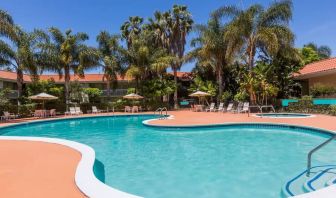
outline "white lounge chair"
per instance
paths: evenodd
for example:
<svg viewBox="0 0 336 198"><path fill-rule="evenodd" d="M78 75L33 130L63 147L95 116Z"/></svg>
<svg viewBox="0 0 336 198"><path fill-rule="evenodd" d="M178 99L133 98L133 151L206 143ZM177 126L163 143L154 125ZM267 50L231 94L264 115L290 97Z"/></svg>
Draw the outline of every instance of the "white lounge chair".
<svg viewBox="0 0 336 198"><path fill-rule="evenodd" d="M79 114L83 114L83 113L80 108L81 107L75 107L75 110L76 114L81 115Z"/></svg>
<svg viewBox="0 0 336 198"><path fill-rule="evenodd" d="M130 112L132 112L132 108L129 106L125 106L125 113Z"/></svg>
<svg viewBox="0 0 336 198"><path fill-rule="evenodd" d="M214 112L216 110L215 107L215 103L211 103L209 107L204 111L209 112L207 111L211 112Z"/></svg>
<svg viewBox="0 0 336 198"><path fill-rule="evenodd" d="M244 102L243 105L242 109L237 113L247 113L249 110L249 102Z"/></svg>
<svg viewBox="0 0 336 198"><path fill-rule="evenodd" d="M3 114L2 119L7 120L14 119L18 117L18 116L13 113L9 113L8 111L5 111L3 112L4 116Z"/></svg>
<svg viewBox="0 0 336 198"><path fill-rule="evenodd" d="M233 110L233 103L229 103L227 108L226 111L228 112L232 112Z"/></svg>
<svg viewBox="0 0 336 198"><path fill-rule="evenodd" d="M225 111L224 110L224 103L220 103L217 109L216 110L216 111L221 112Z"/></svg>
<svg viewBox="0 0 336 198"><path fill-rule="evenodd" d="M52 117L56 116L56 109L51 109L49 113L49 116Z"/></svg>
<svg viewBox="0 0 336 198"><path fill-rule="evenodd" d="M95 114L102 113L102 111L97 109L97 107L96 106L92 106L92 113Z"/></svg>
<svg viewBox="0 0 336 198"><path fill-rule="evenodd" d="M69 108L70 113L69 111L70 115L78 115L76 112L75 107L69 107Z"/></svg>
<svg viewBox="0 0 336 198"><path fill-rule="evenodd" d="M132 113L133 113L137 112L138 114L139 110L139 107L137 106L133 106L132 109Z"/></svg>
<svg viewBox="0 0 336 198"><path fill-rule="evenodd" d="M236 109L232 111L235 113L238 113L242 110L244 103L240 102L239 102Z"/></svg>

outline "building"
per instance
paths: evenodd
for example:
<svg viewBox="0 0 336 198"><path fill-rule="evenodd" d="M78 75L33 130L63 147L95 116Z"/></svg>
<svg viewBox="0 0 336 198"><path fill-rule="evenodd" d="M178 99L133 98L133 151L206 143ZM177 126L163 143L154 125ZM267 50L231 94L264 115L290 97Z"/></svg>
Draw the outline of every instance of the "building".
<svg viewBox="0 0 336 198"><path fill-rule="evenodd" d="M107 96L106 86L106 81L104 81L103 74L86 74L83 78L78 77L80 76L72 75L70 77L70 81L76 81L81 84L83 88L97 88L103 91L102 97ZM10 99L17 99L17 90L16 77L17 77L16 73L7 71L0 71L0 89L7 88L11 90ZM128 88L135 87L135 82L131 79L124 77L118 76L118 84L116 89L111 89L110 96L114 97L118 97L122 96L126 94ZM49 75L40 75L40 80L53 80L57 84L64 85L64 78L60 78L58 74L51 74ZM182 82L189 82L190 78L189 72L178 72L177 75ZM29 75L24 75L24 84L28 84L32 82Z"/></svg>
<svg viewBox="0 0 336 198"><path fill-rule="evenodd" d="M302 95L309 95L309 89L315 85L317 84L321 84L336 87L336 56L335 58L331 58L311 63L303 67L298 73L294 75L294 79L299 81L301 83L302 87Z"/></svg>

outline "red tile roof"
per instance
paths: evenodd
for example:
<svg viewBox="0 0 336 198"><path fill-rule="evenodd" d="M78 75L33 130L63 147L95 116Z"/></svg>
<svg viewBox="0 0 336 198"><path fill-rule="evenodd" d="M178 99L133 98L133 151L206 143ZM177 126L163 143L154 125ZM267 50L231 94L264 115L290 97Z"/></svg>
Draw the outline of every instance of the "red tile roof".
<svg viewBox="0 0 336 198"><path fill-rule="evenodd" d="M8 80L9 81L14 81L14 83L17 79L17 74L14 72L0 70L0 79ZM31 79L29 75L24 75L24 82L31 82Z"/></svg>
<svg viewBox="0 0 336 198"><path fill-rule="evenodd" d="M70 78L71 81L75 81L76 80L80 82L102 82L103 80L103 74L84 74L86 75L82 78L78 76L74 75L71 75ZM0 69L0 79L12 81L16 81L16 74L15 72L1 71ZM61 79L58 74L48 74L46 75L40 75L40 79L43 80L53 79L56 83L60 83L64 82L64 75ZM180 78L187 79L190 73L191 72L177 72L177 76ZM31 82L30 76L28 75L24 75L24 81L27 82ZM125 77L118 76L118 80L132 80L132 79ZM168 73L172 74L174 73L170 72Z"/></svg>
<svg viewBox="0 0 336 198"><path fill-rule="evenodd" d="M334 70L335 70L336 73L336 56L335 58L331 58L311 63L303 67L298 73L294 75L297 79L298 78L304 79L304 77L308 77L311 75L322 74L326 72L330 72Z"/></svg>

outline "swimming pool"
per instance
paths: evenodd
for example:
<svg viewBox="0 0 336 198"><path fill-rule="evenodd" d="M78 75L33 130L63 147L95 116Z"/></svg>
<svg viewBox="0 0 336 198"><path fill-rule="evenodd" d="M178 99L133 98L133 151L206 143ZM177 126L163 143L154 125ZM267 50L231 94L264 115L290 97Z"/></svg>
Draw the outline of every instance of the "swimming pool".
<svg viewBox="0 0 336 198"><path fill-rule="evenodd" d="M217 197L248 198L253 197L264 198L280 197L281 187L293 176L304 169L306 165L306 156L309 150L328 138L327 134L317 133L310 129L283 126L254 124L233 125L210 127L188 128L169 128L147 127L142 124L143 120L154 118L154 116L140 116L97 117L29 124L0 129L0 134L20 136L38 136L62 138L87 144L95 149L98 162L96 168L98 177L112 187L131 193L149 198L153 197L166 198L177 197L175 198ZM330 157L336 154L336 144L332 143L315 154L313 158L313 165L335 164L336 160Z"/></svg>
<svg viewBox="0 0 336 198"><path fill-rule="evenodd" d="M261 117L274 118L303 118L310 117L314 116L309 114L293 113L259 113L261 114L256 114L257 117Z"/></svg>

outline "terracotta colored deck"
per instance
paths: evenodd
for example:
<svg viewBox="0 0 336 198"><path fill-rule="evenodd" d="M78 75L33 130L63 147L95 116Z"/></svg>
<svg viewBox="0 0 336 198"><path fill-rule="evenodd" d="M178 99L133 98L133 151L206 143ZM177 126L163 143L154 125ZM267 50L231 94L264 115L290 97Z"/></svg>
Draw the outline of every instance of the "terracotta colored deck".
<svg viewBox="0 0 336 198"><path fill-rule="evenodd" d="M149 124L160 125L176 126L195 125L220 124L227 123L252 122L260 122L283 123L292 124L306 126L316 127L331 130L336 130L336 116L318 115L314 116L316 117L298 118L268 118L262 117L264 118L257 117L250 115L250 117L246 114L223 113L213 112L202 112L180 111L173 111L168 113L174 116L174 119L158 120L150 121Z"/></svg>
<svg viewBox="0 0 336 198"><path fill-rule="evenodd" d="M77 165L81 157L80 153L67 147L55 144L29 141L20 141L0 140L0 193L0 197L13 198L67 198L78 198L85 197L77 187L74 181L75 173Z"/></svg>
<svg viewBox="0 0 336 198"><path fill-rule="evenodd" d="M74 179L76 168L81 156L78 152L64 146L48 143L24 141L2 141L0 143L0 197L13 198L23 198L27 197L42 198L48 197L49 198L69 197L73 198L80 197L85 197L79 190L76 185ZM174 116L174 119L158 120L151 121L150 124L174 126L197 125L248 122L261 122L284 123L307 126L322 128L330 130L336 130L336 117L323 115L316 115L316 117L304 118L262 118L251 116L249 118L247 114L222 113L206 112L176 111L172 111L168 113ZM39 119L17 119L4 123L0 123L0 126L10 125L15 123L26 122ZM88 114L83 116L93 116ZM47 118L51 120L56 118ZM102 114L105 115L113 115L111 114ZM116 113L116 115L124 113ZM65 117L61 115L59 118Z"/></svg>

